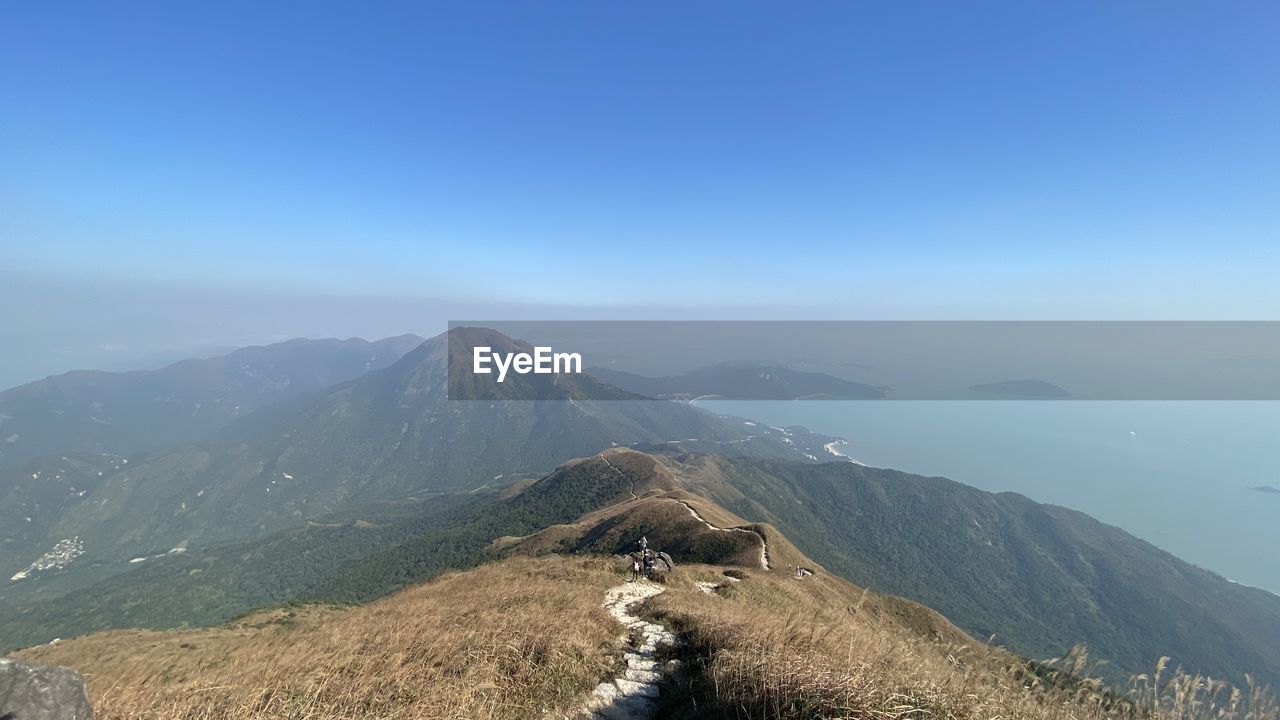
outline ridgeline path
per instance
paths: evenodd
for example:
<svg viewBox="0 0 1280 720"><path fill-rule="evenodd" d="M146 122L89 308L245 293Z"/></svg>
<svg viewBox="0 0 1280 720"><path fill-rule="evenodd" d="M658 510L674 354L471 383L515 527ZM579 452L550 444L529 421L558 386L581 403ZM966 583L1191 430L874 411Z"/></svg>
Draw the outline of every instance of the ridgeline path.
<svg viewBox="0 0 1280 720"><path fill-rule="evenodd" d="M763 534L751 528L735 527L723 528L715 526L704 518L688 503L682 500L676 499L674 500L685 507L695 519L701 522L709 528L715 530L725 532L736 532L752 534L759 538L761 545L761 552L760 561L762 569L767 570L771 570L771 564L769 558L767 542Z"/></svg>
<svg viewBox="0 0 1280 720"><path fill-rule="evenodd" d="M749 533L758 537L761 543L761 553L760 560L761 568L767 571L772 569L769 557L767 541L762 533L751 528L737 527L722 528L714 525L703 517L699 512L686 501L674 498L663 498L681 504L697 520L710 529L723 532L732 532ZM639 498L634 491L635 481L611 463L605 455L602 453L598 455L608 467L629 481L631 485L629 492L633 500L638 500Z"/></svg>

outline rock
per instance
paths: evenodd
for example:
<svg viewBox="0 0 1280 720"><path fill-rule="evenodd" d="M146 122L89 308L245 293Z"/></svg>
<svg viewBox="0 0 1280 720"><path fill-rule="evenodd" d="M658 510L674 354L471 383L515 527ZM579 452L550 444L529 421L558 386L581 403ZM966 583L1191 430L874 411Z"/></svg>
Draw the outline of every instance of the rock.
<svg viewBox="0 0 1280 720"><path fill-rule="evenodd" d="M616 704L596 712L596 716L610 720L646 720L654 714L654 701L649 698L641 696L627 698Z"/></svg>
<svg viewBox="0 0 1280 720"><path fill-rule="evenodd" d="M624 673L623 678L630 681L640 683L656 684L662 680L661 674L657 672L637 669L629 669Z"/></svg>
<svg viewBox="0 0 1280 720"><path fill-rule="evenodd" d="M656 712L657 702L655 698L642 695L624 696L620 695L614 702L601 706L589 711L589 717L604 720L650 720Z"/></svg>
<svg viewBox="0 0 1280 720"><path fill-rule="evenodd" d="M0 658L0 720L92 720L92 709L83 680L78 673L68 668L42 666L15 661L7 658Z"/></svg>
<svg viewBox="0 0 1280 720"><path fill-rule="evenodd" d="M624 655L626 666L630 669L651 671L655 669L657 665L656 661L645 658L637 653L629 652Z"/></svg>
<svg viewBox="0 0 1280 720"><path fill-rule="evenodd" d="M619 678L614 681L623 695L632 696L657 697L659 694L659 689L655 684L635 682L623 678Z"/></svg>
<svg viewBox="0 0 1280 720"><path fill-rule="evenodd" d="M601 682L594 690L593 695L604 703L612 703L621 694L617 687L612 683L605 683Z"/></svg>

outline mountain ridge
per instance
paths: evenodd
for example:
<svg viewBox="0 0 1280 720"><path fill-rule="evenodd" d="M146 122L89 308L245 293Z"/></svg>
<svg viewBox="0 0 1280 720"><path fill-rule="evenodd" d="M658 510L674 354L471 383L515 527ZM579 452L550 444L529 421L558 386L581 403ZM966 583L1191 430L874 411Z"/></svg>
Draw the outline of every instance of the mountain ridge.
<svg viewBox="0 0 1280 720"><path fill-rule="evenodd" d="M565 463L551 473L474 514L483 527L448 529L427 544L412 540L400 546L398 580L381 599L330 597L345 604L296 603L248 612L220 626L166 632L115 630L25 649L18 658L72 665L85 674L104 718L286 715L302 701L309 711L354 718L376 713L426 717L483 715L581 717L837 717L865 711L867 717L898 717L907 709L919 717L1115 720L1138 718L1275 718L1274 701L1253 683L1221 713L1220 684L1175 671L1154 685L1139 678L1131 695L1104 688L1080 675L1079 654L1057 662L1036 662L976 640L930 607L845 580L807 556L772 526L748 522L703 494L728 477L708 465L725 459L693 454L660 456L616 448ZM544 526L528 535L498 538L468 563L423 572L415 565L461 540L479 541L494 530L495 510L518 527ZM641 536L676 560L653 581L627 582L629 559ZM762 568L746 526L760 531L776 561ZM558 511L568 522L545 524L550 515L525 516L567 500L581 503ZM367 559L335 570L342 574L376 565ZM755 491L738 476L733 487L746 494Z"/></svg>
<svg viewBox="0 0 1280 720"><path fill-rule="evenodd" d="M0 433L7 441L0 444L0 468L18 467L44 456L82 452L108 452L123 455L208 439L220 428L271 403L338 384L371 370L389 366L425 340L415 335L405 334L376 341L297 338L269 345L244 347L212 358L181 360L159 369L122 372L76 370L0 391Z"/></svg>
<svg viewBox="0 0 1280 720"><path fill-rule="evenodd" d="M0 475L0 580L18 573L61 541L78 536L84 551L71 565L72 570L95 562L121 566L133 558L256 538L353 506L440 493L487 491L525 477L539 477L568 459L625 444L672 444L689 449L816 459L829 438L790 430L777 430L720 418L688 405L656 400L574 400L577 384L546 376L517 376L503 385L515 400L463 401L448 399L448 333L428 340L392 364L330 388L276 402L230 424L211 441L129 457L98 455L55 458Z"/></svg>
<svg viewBox="0 0 1280 720"><path fill-rule="evenodd" d="M649 452L618 448L564 463L549 474L508 491L444 502L449 496L379 513L350 515L233 548L213 548L157 559L139 570L0 620L0 635L22 627L45 627L48 618L104 618L121 606L146 614L147 603L163 601L177 587L185 594L167 617L217 622L221 616L192 614L212 598L226 597L224 617L260 604L298 598L361 603L447 570L514 555L607 555L628 552L643 535L684 562L707 562L760 571L763 549L768 572L786 574L795 564L934 609L975 637L995 635L998 643L1032 659L1058 656L1079 643L1113 664L1112 676L1142 672L1166 654L1185 669L1243 682L1245 672L1272 683L1278 673L1272 637L1280 632L1280 598L1259 590L1238 586L1083 514L1034 502L1015 493L989 493L946 480L842 463L817 464L679 451ZM70 626L47 625L47 636L74 634ZM245 587L262 587L258 595L236 596Z"/></svg>
<svg viewBox="0 0 1280 720"><path fill-rule="evenodd" d="M1035 502L1017 493L989 493L950 480L846 463L794 465L769 459L717 458L694 455L670 455L668 461L708 496L737 513L770 522L803 546L811 557L859 585L923 602L979 637L993 636L1023 655L1038 658L1056 657L1078 642L1130 673L1143 672L1165 654L1189 668L1243 682L1246 672L1280 685L1280 597L1259 589L1238 585L1080 512Z"/></svg>

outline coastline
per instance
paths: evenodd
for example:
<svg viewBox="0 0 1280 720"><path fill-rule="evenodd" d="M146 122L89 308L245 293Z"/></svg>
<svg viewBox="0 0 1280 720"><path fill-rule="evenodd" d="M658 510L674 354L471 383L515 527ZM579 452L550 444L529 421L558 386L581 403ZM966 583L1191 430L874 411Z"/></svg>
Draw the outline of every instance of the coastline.
<svg viewBox="0 0 1280 720"><path fill-rule="evenodd" d="M852 445L847 440L841 439L837 439L827 443L823 447L828 453L838 458L857 465L865 466L865 464L848 454L843 452L840 448Z"/></svg>

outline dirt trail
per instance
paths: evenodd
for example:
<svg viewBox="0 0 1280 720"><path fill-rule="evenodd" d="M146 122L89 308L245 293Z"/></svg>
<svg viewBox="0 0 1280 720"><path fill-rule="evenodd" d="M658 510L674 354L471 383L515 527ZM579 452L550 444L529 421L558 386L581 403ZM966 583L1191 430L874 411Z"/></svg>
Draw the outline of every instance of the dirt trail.
<svg viewBox="0 0 1280 720"><path fill-rule="evenodd" d="M725 532L732 532L749 533L758 537L761 543L761 554L760 561L762 569L771 570L767 541L762 533L750 528L731 527L727 528L718 527L707 520L688 503L682 500L671 498L665 498L681 504L697 520L710 529ZM610 469L629 480L631 484L630 495L633 500L640 499L634 491L635 485L633 480L610 462L602 452L599 456Z"/></svg>
<svg viewBox="0 0 1280 720"><path fill-rule="evenodd" d="M767 570L771 569L767 542L763 534L753 529L736 527L722 528L714 525L701 516L690 504L682 500L677 500L676 501L685 507L695 519L701 522L709 528L714 530L726 532L736 532L753 534L760 539L761 545L761 555L760 560L762 569Z"/></svg>
<svg viewBox="0 0 1280 720"><path fill-rule="evenodd" d="M633 500L640 498L634 491L635 489L635 483L633 479L628 476L610 462L608 458L602 453L598 455L608 467L629 481L630 485L629 493Z"/></svg>
<svg viewBox="0 0 1280 720"><path fill-rule="evenodd" d="M624 651L625 671L611 682L599 683L580 713L580 717L604 720L647 720L653 717L658 707L659 684L665 676L653 656L659 647L676 644L677 640L674 634L662 625L645 621L632 612L633 608L645 600L664 591L662 586L646 581L624 583L606 591L604 606L608 613L625 626L627 631L623 638L627 645Z"/></svg>

